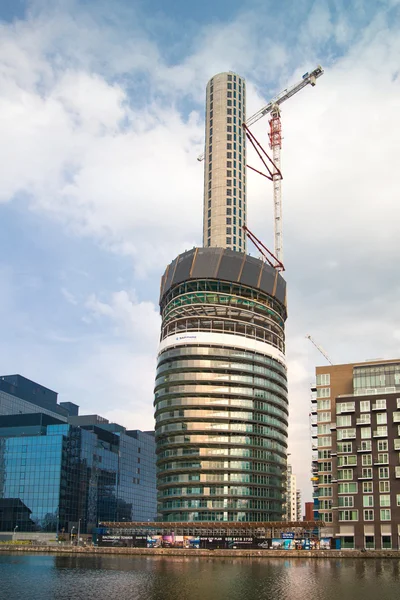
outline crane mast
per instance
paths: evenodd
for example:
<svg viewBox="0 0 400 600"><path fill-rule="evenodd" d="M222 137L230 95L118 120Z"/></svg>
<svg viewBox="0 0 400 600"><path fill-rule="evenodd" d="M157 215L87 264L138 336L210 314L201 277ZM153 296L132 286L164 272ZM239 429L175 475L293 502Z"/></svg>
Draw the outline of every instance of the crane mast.
<svg viewBox="0 0 400 600"><path fill-rule="evenodd" d="M272 152L272 159L275 166L275 171L272 176L273 190L274 225L274 253L279 262L283 263L283 242L282 219L282 206L281 183L282 179L281 172L281 146L282 142L280 112L279 106L275 105L271 110L270 129L269 137L270 141L270 145Z"/></svg>

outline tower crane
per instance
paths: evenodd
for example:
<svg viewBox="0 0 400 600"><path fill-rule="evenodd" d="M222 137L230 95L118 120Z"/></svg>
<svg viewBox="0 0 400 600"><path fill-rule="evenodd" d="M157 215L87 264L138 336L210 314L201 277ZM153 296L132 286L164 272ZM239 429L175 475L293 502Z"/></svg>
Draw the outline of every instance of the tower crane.
<svg viewBox="0 0 400 600"><path fill-rule="evenodd" d="M304 336L311 341L311 342L319 351L330 364L333 365L333 364L329 357L321 346L316 343L312 336L308 334L308 335Z"/></svg>
<svg viewBox="0 0 400 600"><path fill-rule="evenodd" d="M316 79L323 75L324 71L319 64L313 71L305 73L299 82L281 92L266 105L256 113L246 120L245 125L249 127L268 114L271 114L269 137L273 163L275 167L275 171L272 176L273 188L274 220L274 255L278 259L279 263L283 262L282 212L281 182L282 178L280 169L281 161L282 135L281 130L280 105L300 91L310 83L312 87L316 85ZM204 153L196 159L200 162L204 160Z"/></svg>

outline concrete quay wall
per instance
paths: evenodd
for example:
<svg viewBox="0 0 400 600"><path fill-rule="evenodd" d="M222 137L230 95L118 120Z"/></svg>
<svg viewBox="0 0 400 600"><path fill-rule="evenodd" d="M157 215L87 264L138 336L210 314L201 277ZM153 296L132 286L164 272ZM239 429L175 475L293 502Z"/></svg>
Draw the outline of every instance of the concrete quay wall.
<svg viewBox="0 0 400 600"><path fill-rule="evenodd" d="M400 551L392 550L376 550L372 551L348 550L231 550L222 549L208 550L201 549L191 550L168 548L117 548L88 546L84 547L58 546L38 546L3 544L0 548L1 553L35 553L58 554L114 555L145 556L177 556L187 558L222 558L261 558L265 559L276 558L296 558L300 559L309 558L324 558L328 559L349 558L385 558L400 559Z"/></svg>

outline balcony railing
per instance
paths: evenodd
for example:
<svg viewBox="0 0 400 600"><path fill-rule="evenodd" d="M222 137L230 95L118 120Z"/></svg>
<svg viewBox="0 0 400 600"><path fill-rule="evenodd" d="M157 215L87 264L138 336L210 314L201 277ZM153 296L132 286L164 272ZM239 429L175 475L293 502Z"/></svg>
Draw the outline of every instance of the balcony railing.
<svg viewBox="0 0 400 600"><path fill-rule="evenodd" d="M371 424L371 417L369 414L367 417L363 417L359 418L356 419L356 425L360 425L360 426L364 425L368 425Z"/></svg>
<svg viewBox="0 0 400 600"><path fill-rule="evenodd" d="M387 437L388 433L387 432L387 428L386 431L381 432L377 430L374 430L373 433L373 437Z"/></svg>
<svg viewBox="0 0 400 600"><path fill-rule="evenodd" d="M374 463L374 465L385 465L389 464L389 462L388 458L385 460L379 459L379 457L374 457L373 461Z"/></svg>
<svg viewBox="0 0 400 600"><path fill-rule="evenodd" d="M376 403L372 404L372 410L386 410L386 400L383 402L381 402L377 401Z"/></svg>

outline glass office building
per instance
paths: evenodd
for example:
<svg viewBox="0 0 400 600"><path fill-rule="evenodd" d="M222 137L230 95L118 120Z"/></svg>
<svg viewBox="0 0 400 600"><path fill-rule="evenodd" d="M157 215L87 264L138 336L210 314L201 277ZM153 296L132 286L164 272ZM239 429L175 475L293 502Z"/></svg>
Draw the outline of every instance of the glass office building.
<svg viewBox="0 0 400 600"><path fill-rule="evenodd" d="M34 382L20 375L6 375L0 376L0 415L43 413L54 417L66 423L70 415L78 415L79 408L76 404L69 402L64 402L58 403L58 394L52 390Z"/></svg>
<svg viewBox="0 0 400 600"><path fill-rule="evenodd" d="M82 533L90 532L100 520L113 521L155 520L156 511L155 472L155 443L153 434L139 431L128 431L119 425L107 423L81 426L68 424L43 413L0 416L0 532L13 531L17 525L19 532L28 531L68 533L79 526Z"/></svg>

